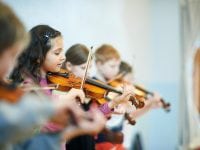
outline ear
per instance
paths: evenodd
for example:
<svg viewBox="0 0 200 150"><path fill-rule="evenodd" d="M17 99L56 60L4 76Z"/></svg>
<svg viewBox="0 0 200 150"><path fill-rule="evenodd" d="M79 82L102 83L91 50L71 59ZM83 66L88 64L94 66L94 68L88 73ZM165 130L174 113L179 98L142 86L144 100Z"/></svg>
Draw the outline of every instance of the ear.
<svg viewBox="0 0 200 150"><path fill-rule="evenodd" d="M65 65L66 69L69 71L73 70L72 69L72 64L70 62L66 62Z"/></svg>

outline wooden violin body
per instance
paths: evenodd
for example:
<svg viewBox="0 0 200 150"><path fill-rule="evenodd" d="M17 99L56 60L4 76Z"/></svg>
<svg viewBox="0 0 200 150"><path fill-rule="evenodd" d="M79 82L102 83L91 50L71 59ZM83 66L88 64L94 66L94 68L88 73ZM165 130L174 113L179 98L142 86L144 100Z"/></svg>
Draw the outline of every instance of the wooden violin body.
<svg viewBox="0 0 200 150"><path fill-rule="evenodd" d="M2 83L1 81L0 86L0 100L1 100L11 103L15 103L20 100L21 97L23 96L24 92L21 88L17 88L16 86L10 84Z"/></svg>
<svg viewBox="0 0 200 150"><path fill-rule="evenodd" d="M97 100L98 102L98 103L102 104L108 101L106 97L108 93L109 92L113 92L121 94L123 94L119 91L118 91L112 87L105 84L99 81L93 79L87 78L83 87L86 97ZM58 90L64 91L68 91L72 88L80 88L82 79L78 77L77 77L71 73L70 74L67 70L63 70L62 68L61 72L53 73L49 72L47 75L47 77L48 81L54 84L57 84L58 86Z"/></svg>
<svg viewBox="0 0 200 150"><path fill-rule="evenodd" d="M149 95L153 96L154 94L154 93L147 90L143 88L138 85L134 84L133 86L135 87L135 97L136 99L144 101L146 98L147 100L148 95ZM170 103L165 102L165 101L162 97L160 100L162 104L163 109L167 112L171 111L170 110ZM116 87L117 86L123 83L124 82L121 78L117 78L113 80L112 80L109 84ZM136 105L138 104L138 109L140 105L139 101ZM142 103L141 106L143 105Z"/></svg>
<svg viewBox="0 0 200 150"><path fill-rule="evenodd" d="M136 94L132 96L131 96L129 100L130 101L131 101L133 105L135 105L136 108L139 109L144 107L145 103L144 102L145 100L143 96ZM123 85L123 80L119 79L115 79L117 80L112 80L114 81L107 83L110 85L114 87L119 87Z"/></svg>

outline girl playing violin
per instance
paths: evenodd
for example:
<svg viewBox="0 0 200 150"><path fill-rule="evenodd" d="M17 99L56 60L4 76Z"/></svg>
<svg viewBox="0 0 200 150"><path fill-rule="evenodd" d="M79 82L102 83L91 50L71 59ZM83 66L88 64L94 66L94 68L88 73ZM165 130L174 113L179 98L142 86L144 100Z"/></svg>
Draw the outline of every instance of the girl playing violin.
<svg viewBox="0 0 200 150"><path fill-rule="evenodd" d="M73 73L77 76L82 78L84 76L85 70L87 64L87 60L89 52L88 48L85 45L81 44L75 44L69 48L65 54L66 58L66 60L64 64L63 63L63 68L64 68ZM90 136L91 137L85 136L83 136L76 139L74 139L69 143L66 146L67 149L95 149L94 144L94 138ZM112 113L112 108L123 100L123 96L126 94L123 94L122 96L114 98L112 101L108 102L105 103L99 106L99 110L105 115L108 115ZM90 99L86 99L86 101L82 104L85 109L86 110L88 110L92 108L90 107L95 107L95 101L91 101ZM88 67L91 68L91 66Z"/></svg>
<svg viewBox="0 0 200 150"><path fill-rule="evenodd" d="M12 74L11 79L15 82L23 83L21 84L26 88L31 88L33 80L39 83L41 87L48 87L48 82L46 76L48 72L59 72L62 64L64 62L65 58L63 51L63 39L60 32L46 25L39 25L32 28L30 32L31 38L30 44L26 50L21 54L18 60L18 64ZM78 126L75 125L71 127L69 126L65 131L69 135L65 136L69 139L75 135L79 135L83 133L92 134L99 131L103 127L104 119L102 115L97 111L93 109L93 114L89 115L91 120L80 119ZM41 130L40 132L45 133L59 133L67 125L68 115L65 111L59 113L59 117L52 118L52 121L48 122ZM65 99L66 103L71 101L75 101L76 97L78 96L82 102L84 99L84 94L81 90L75 89L71 89L67 94L63 95L52 95L51 90L45 90L45 94L51 96L53 101L58 104L60 100ZM45 147L45 149L49 149L48 144L52 147L52 144L47 142L46 145L44 141L46 137L42 138L37 137L27 142L29 144L29 148L39 143ZM24 70L26 70L31 74L28 78ZM79 111L76 106L70 108ZM88 124L92 128L88 128L84 125Z"/></svg>
<svg viewBox="0 0 200 150"><path fill-rule="evenodd" d="M139 109L138 109L132 113L129 114L130 117L134 119L135 119L141 116L151 110L151 109L160 108L162 107L162 104L160 100L162 98L158 95L160 94L154 93L154 96L153 97L151 96L148 97L148 100L145 100L145 106L143 108ZM119 72L118 74L120 77L121 82L124 82L134 85L133 82L134 84L134 80L133 78L134 76L132 68L129 64L123 61L121 61L120 66ZM138 93L142 95L145 93ZM141 91L137 91L135 92L139 92ZM137 89L138 88L134 89L137 90Z"/></svg>
<svg viewBox="0 0 200 150"><path fill-rule="evenodd" d="M32 131L33 127L43 124L45 121L51 117L56 116L58 117L59 112L64 111L68 109L73 106L68 102L66 100L62 100L56 103L54 102L49 102L49 97L42 95L38 95L30 93L26 93L18 98L18 95L15 95L13 88L9 94L9 83L7 87L5 82L6 82L9 75L15 65L17 61L16 60L24 48L28 45L29 37L23 25L19 19L15 14L8 6L1 2L0 3L0 65L0 83L1 81L0 90L0 149L7 150L7 149L11 150L17 147L14 147L14 143L24 140L32 136ZM10 95L17 99L16 103L10 103ZM53 136L54 140L60 140L60 134ZM98 127L99 122L94 126ZM38 143L37 148L41 148ZM45 149L45 147L42 148Z"/></svg>

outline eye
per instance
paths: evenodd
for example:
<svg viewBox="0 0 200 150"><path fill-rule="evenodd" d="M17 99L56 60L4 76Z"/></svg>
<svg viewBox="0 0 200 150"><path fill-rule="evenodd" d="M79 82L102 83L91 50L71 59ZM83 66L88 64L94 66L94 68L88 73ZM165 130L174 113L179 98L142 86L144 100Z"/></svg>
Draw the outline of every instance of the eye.
<svg viewBox="0 0 200 150"><path fill-rule="evenodd" d="M56 52L53 54L58 55L60 54L60 52Z"/></svg>
<svg viewBox="0 0 200 150"><path fill-rule="evenodd" d="M62 51L63 52L64 51L60 48L59 48L57 49L56 49L53 51L55 55L60 55Z"/></svg>
<svg viewBox="0 0 200 150"><path fill-rule="evenodd" d="M84 65L83 67L81 67L82 70L86 70L85 69Z"/></svg>
<svg viewBox="0 0 200 150"><path fill-rule="evenodd" d="M61 51L59 50L55 50L57 51L54 51L55 56L56 55L60 55Z"/></svg>

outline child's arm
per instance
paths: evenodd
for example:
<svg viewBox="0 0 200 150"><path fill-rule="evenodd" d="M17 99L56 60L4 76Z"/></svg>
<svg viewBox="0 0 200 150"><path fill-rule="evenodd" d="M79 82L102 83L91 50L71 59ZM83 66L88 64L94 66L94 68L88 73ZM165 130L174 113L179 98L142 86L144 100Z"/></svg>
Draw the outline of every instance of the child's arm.
<svg viewBox="0 0 200 150"><path fill-rule="evenodd" d="M70 91L64 94L60 94L53 92L55 93L51 96L52 98L52 102L54 103L55 107L58 107L60 109L55 116L51 118L50 122L47 123L42 129L43 132L55 132L60 131L65 127L67 126L68 122L69 116L67 112L67 109L70 108L70 109L79 105L76 103L77 99L82 101L85 97L84 93L83 91L78 89L73 89L73 87ZM68 105L68 108L66 108L66 105Z"/></svg>
<svg viewBox="0 0 200 150"><path fill-rule="evenodd" d="M71 124L71 127L70 125L64 130L63 135L62 137L64 141L67 141L77 136L84 135L94 135L98 133L102 130L105 125L106 120L102 113L100 112L96 109L91 109L90 112L84 112L79 110L78 109L76 113L77 122L75 126L75 124Z"/></svg>
<svg viewBox="0 0 200 150"><path fill-rule="evenodd" d="M50 97L44 96L43 95L29 94L24 95L22 99L17 103L12 105L8 103L2 102L0 104L0 143L2 142L3 143L7 141L13 141L28 137L29 136L33 133L33 128L41 125L45 123L48 119L52 117L59 118L60 116L59 117L60 112L65 112L67 116L68 114L66 113L68 108L73 108L76 104L71 100L77 96L79 96L81 100L84 96L83 92L79 90L73 90L69 93L68 97L63 98L58 101L49 101Z"/></svg>
<svg viewBox="0 0 200 150"><path fill-rule="evenodd" d="M109 107L109 102L106 103L99 106L99 110L106 116L111 114L113 112L113 108L111 107Z"/></svg>
<svg viewBox="0 0 200 150"><path fill-rule="evenodd" d="M136 110L130 113L129 116L134 119L136 119L142 116L150 111L150 110L160 108L162 107L162 104L160 100L161 98L156 92L153 97L149 97L146 101L145 99L145 106L143 108L139 109Z"/></svg>
<svg viewBox="0 0 200 150"><path fill-rule="evenodd" d="M120 104L121 103L128 102L128 101L130 97L130 96L134 95L134 87L129 85L124 85L123 90L123 91L122 95L118 95L113 98L112 99L109 103L108 101L108 107L112 109L113 108L114 108Z"/></svg>
<svg viewBox="0 0 200 150"><path fill-rule="evenodd" d="M0 143L2 142L17 140L31 135L32 133L32 129L38 125L41 125L47 119L55 113L55 109L53 105L47 101L47 97L38 97L37 95L33 94L26 94L19 102L19 103L14 104L10 104L5 102L1 102L0 105Z"/></svg>
<svg viewBox="0 0 200 150"><path fill-rule="evenodd" d="M127 99L128 101L127 96L134 94L133 90L134 91L135 90L131 87L133 86L127 86L123 88L125 89L124 90L122 95L112 94L112 100L106 103L99 106L99 110L106 116L109 115L114 112L114 108L120 104L125 102L126 104Z"/></svg>

